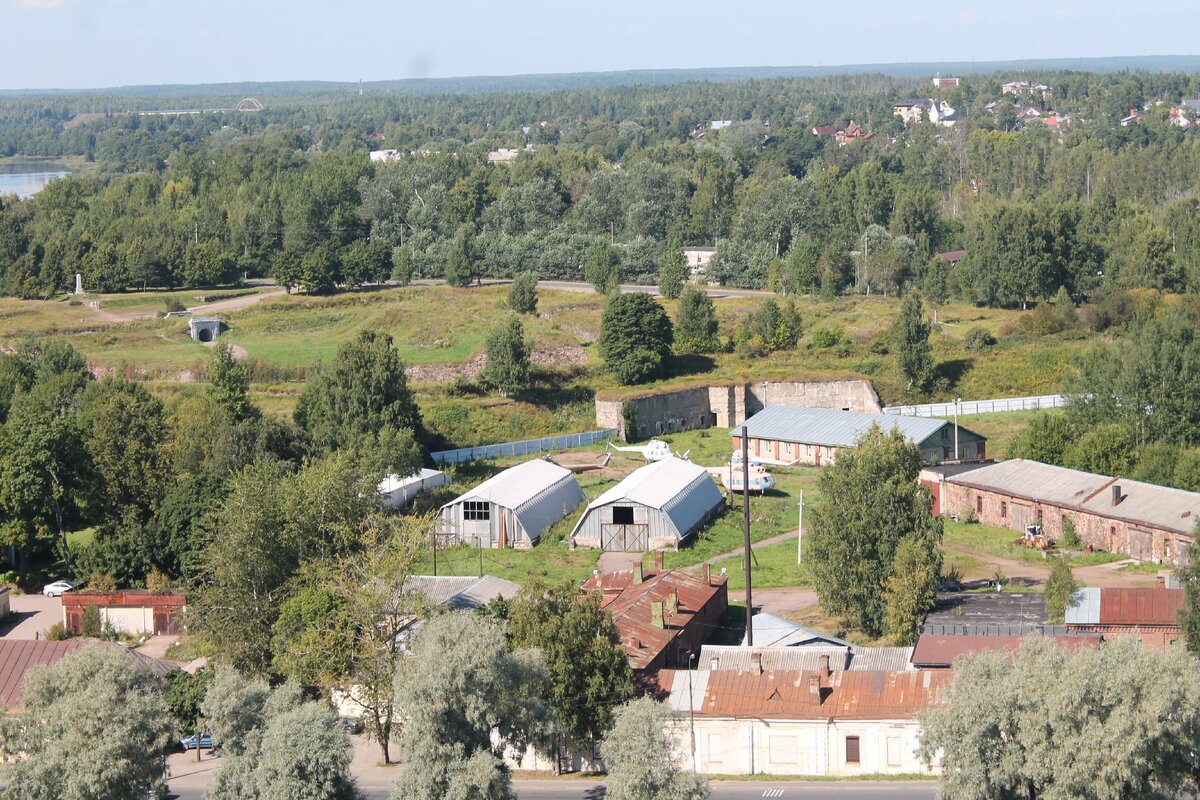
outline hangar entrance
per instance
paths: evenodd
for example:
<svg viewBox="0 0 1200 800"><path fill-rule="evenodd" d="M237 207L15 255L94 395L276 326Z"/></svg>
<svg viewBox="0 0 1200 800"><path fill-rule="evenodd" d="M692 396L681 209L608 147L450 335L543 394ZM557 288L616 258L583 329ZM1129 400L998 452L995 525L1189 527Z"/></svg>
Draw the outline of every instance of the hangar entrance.
<svg viewBox="0 0 1200 800"><path fill-rule="evenodd" d="M630 506L612 506L612 523L601 523L601 549L607 551L641 552L648 549L648 524L638 524L634 522L634 508Z"/></svg>

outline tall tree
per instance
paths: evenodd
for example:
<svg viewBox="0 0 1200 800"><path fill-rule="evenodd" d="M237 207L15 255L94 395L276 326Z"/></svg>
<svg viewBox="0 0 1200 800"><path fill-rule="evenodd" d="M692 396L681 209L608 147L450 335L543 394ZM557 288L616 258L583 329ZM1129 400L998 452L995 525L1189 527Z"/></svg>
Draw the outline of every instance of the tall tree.
<svg viewBox="0 0 1200 800"><path fill-rule="evenodd" d="M641 383L652 379L660 374L673 342L673 331L671 321L661 306L650 295L639 293L609 295L602 317L599 348L606 367L623 384Z"/></svg>
<svg viewBox="0 0 1200 800"><path fill-rule="evenodd" d="M1058 557L1053 560L1045 588L1045 603L1047 619L1050 624L1058 625L1063 623L1067 609L1075 605L1074 595L1079 588L1069 565L1064 558Z"/></svg>
<svg viewBox="0 0 1200 800"><path fill-rule="evenodd" d="M550 680L549 702L554 712L557 729L566 740L568 753L572 745L594 745L612 729L615 704L633 695L632 675L611 615L601 609L598 595L581 595L573 581L550 587L536 582L525 587L509 606L509 631L511 646L517 650L538 648L542 650Z"/></svg>
<svg viewBox="0 0 1200 800"><path fill-rule="evenodd" d="M1187 564L1176 571L1185 595L1184 605L1177 613L1178 622L1181 628L1187 649L1193 656L1200 655L1200 547L1194 543L1188 546L1187 557ZM1199 521L1194 532L1200 529Z"/></svg>
<svg viewBox="0 0 1200 800"><path fill-rule="evenodd" d="M551 717L541 698L546 692L546 671L540 655L530 651L508 652L503 627L476 614L448 613L427 620L414 638L407 658L401 659L395 679L396 702L405 724L399 740L406 771L393 790L392 800L442 800L447 797L468 797L480 800L509 800L510 777L502 756L505 746L521 752L532 743L545 746Z"/></svg>
<svg viewBox="0 0 1200 800"><path fill-rule="evenodd" d="M933 313L933 324L937 324L939 307L948 301L948 286L949 264L939 256L935 256L930 259L926 269L922 290L925 299L929 304Z"/></svg>
<svg viewBox="0 0 1200 800"><path fill-rule="evenodd" d="M216 347L209 362L207 373L208 384L207 391L209 395L235 422L258 417L259 411L249 398L250 369L236 360L233 350L229 345L221 344Z"/></svg>
<svg viewBox="0 0 1200 800"><path fill-rule="evenodd" d="M679 770L670 754L674 745L667 732L673 715L664 704L646 696L627 703L617 710L613 728L601 748L608 770L606 797L612 800L657 800L664 797L673 800L703 800L709 796L708 781L695 772Z"/></svg>
<svg viewBox="0 0 1200 800"><path fill-rule="evenodd" d="M477 276L476 259L474 248L474 238L470 225L462 225L449 245L446 255L445 268L445 279L450 286L461 287L469 286Z"/></svg>
<svg viewBox="0 0 1200 800"><path fill-rule="evenodd" d="M600 295L607 295L620 285L620 258L615 248L606 243L600 243L589 248L585 254L584 265L584 277L596 290Z"/></svg>
<svg viewBox="0 0 1200 800"><path fill-rule="evenodd" d="M170 719L164 699L164 682L120 646L96 643L69 654L53 666L35 667L28 675L22 699L22 711L4 720L0 743L4 757L0 775L7 784L7 796L19 800L119 800L162 795Z"/></svg>
<svg viewBox="0 0 1200 800"><path fill-rule="evenodd" d="M819 480L822 500L813 511L812 528L807 544L814 584L825 611L843 616L873 637L883 632L888 600L880 588L894 573L898 546L909 537L933 560L929 570L936 575L941 572L942 519L932 514L929 492L916 481L921 465L921 452L896 429L886 432L875 425L856 440L854 447L840 451L835 462L824 470Z"/></svg>
<svg viewBox="0 0 1200 800"><path fill-rule="evenodd" d="M713 301L702 287L687 286L681 296L674 331L674 341L676 350L681 353L714 353L720 348L717 333L719 326Z"/></svg>
<svg viewBox="0 0 1200 800"><path fill-rule="evenodd" d="M532 271L525 271L514 276L508 297L508 305L515 312L521 314L536 314L538 303L537 284L538 280L537 273Z"/></svg>
<svg viewBox="0 0 1200 800"><path fill-rule="evenodd" d="M925 616L935 606L935 592L939 577L937 566L940 562L930 539L917 536L905 536L897 546L890 576L884 582L886 607L885 612L885 627L896 646L911 646L916 644L919 627Z"/></svg>
<svg viewBox="0 0 1200 800"><path fill-rule="evenodd" d="M531 344L526 338L523 324L518 316L511 314L489 334L486 350L486 363L480 375L481 380L486 384L494 387L504 396L515 394L528 387L530 379L530 366Z"/></svg>
<svg viewBox="0 0 1200 800"><path fill-rule="evenodd" d="M673 239L668 241L667 246L660 261L659 270L659 291L664 298L675 299L680 296L688 276L688 267L678 240Z"/></svg>
<svg viewBox="0 0 1200 800"><path fill-rule="evenodd" d="M893 343L897 351L898 366L906 379L910 390L924 391L932 375L933 369L931 346L929 342L930 326L923 316L923 306L920 295L916 293L911 293L904 298L899 315L894 323L891 331Z"/></svg>
<svg viewBox="0 0 1200 800"><path fill-rule="evenodd" d="M107 379L90 384L82 396L79 423L88 460L88 483L87 500L92 518L102 522L129 516L143 523L148 521L164 495L169 477L166 449L167 426L162 402L147 391L144 386L121 379Z"/></svg>
<svg viewBox="0 0 1200 800"><path fill-rule="evenodd" d="M968 655L956 662L947 702L924 715L921 754L928 762L937 757L941 763L940 795L965 800L1121 800L1132 797L1170 798L1194 786L1196 756L1193 744L1200 735L1200 678L1191 655L1181 648L1154 649L1122 636L1095 649L1066 649L1045 638L1029 636L1015 654L981 653Z"/></svg>
<svg viewBox="0 0 1200 800"><path fill-rule="evenodd" d="M390 335L365 330L355 338L340 347L332 363L317 368L307 381L294 413L295 422L307 431L318 450L328 452L343 447L371 447L387 435L403 432L414 438L421 430L420 414L407 381L404 365Z"/></svg>

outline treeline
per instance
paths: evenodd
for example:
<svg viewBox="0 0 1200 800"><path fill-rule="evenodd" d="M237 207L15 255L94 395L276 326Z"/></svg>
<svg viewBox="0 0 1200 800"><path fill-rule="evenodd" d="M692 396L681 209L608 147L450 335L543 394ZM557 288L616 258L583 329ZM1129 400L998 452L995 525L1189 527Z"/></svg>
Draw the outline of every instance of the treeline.
<svg viewBox="0 0 1200 800"><path fill-rule="evenodd" d="M30 340L12 354L0 355L0 505L4 519L0 541L17 551L17 580L24 582L32 560L59 556L73 575L124 587L171 584L193 586L215 569L211 544L224 528L220 509L237 486L251 487L261 509L277 501L277 514L255 517L272 531L270 561L285 563L289 552L304 552L286 525L303 526L334 506L345 513L324 519L321 547L337 547L334 527L357 525L379 507L377 484L385 473L409 474L422 464L424 431L397 352L389 337L365 332L341 348L335 362L311 373L292 421L262 415L248 398L249 370L220 347L208 365L206 391L164 403L140 384L120 378L94 379L82 355L65 343ZM93 525L92 539L72 548L68 533Z"/></svg>
<svg viewBox="0 0 1200 800"><path fill-rule="evenodd" d="M966 115L957 127L903 126L891 113L893 98L933 88L883 76L632 87L509 95L325 98L255 113L177 117L110 116L47 135L97 137L91 153L105 165L100 177L63 179L25 202L7 201L0 210L0 292L45 297L72 287L74 272L93 290L230 283L245 275L267 275L314 293L390 278L444 277L453 259L456 278L505 277L533 269L543 278L583 278L587 251L606 241L615 249L620 280L655 284L665 254L682 245L717 245L708 280L787 293L898 292L926 286L935 253L966 249L958 268L933 278L949 295L988 305L1019 306L1053 297L1061 286L1075 302L1116 287L1195 291L1200 275L1200 142L1167 120L1168 104L1200 91L1195 76L1055 73L1042 76L1054 95L1019 99L1078 115L1061 133L1042 127L1014 130L1012 95L1000 95L1000 76L968 80L947 95ZM12 130L57 130L67 98L55 98L46 109L27 98L1 105ZM842 146L811 131L813 124L845 124L854 117L878 135ZM1117 126L1121 106L1167 98L1136 126ZM512 163L488 163L491 147L530 145ZM397 162L370 163L365 150L386 147L402 150ZM722 117L733 123L717 131L706 124Z"/></svg>

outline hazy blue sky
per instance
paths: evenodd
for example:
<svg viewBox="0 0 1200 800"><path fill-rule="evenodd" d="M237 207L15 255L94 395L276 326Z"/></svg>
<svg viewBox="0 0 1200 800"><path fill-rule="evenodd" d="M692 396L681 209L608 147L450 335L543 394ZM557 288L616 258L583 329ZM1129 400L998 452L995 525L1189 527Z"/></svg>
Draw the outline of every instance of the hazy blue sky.
<svg viewBox="0 0 1200 800"><path fill-rule="evenodd" d="M341 0L0 0L0 88L96 87L139 84L308 79L343 80L725 66L830 64L1197 53L1200 3L1159 0L1014 0L974 2L759 0L755 2L677 0L468 0L404 2Z"/></svg>

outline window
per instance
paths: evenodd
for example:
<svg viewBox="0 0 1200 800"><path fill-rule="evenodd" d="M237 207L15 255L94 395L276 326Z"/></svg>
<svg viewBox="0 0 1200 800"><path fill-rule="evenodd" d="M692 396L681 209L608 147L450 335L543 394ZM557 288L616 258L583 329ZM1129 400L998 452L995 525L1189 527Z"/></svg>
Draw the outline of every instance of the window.
<svg viewBox="0 0 1200 800"><path fill-rule="evenodd" d="M943 447L943 460L950 460L952 455L952 449L949 447Z"/></svg>
<svg viewBox="0 0 1200 800"><path fill-rule="evenodd" d="M857 736L847 736L845 741L846 759L846 764L860 764L860 738Z"/></svg>
<svg viewBox="0 0 1200 800"><path fill-rule="evenodd" d="M976 496L976 513L981 514L983 510L983 503L982 496Z"/></svg>
<svg viewBox="0 0 1200 800"><path fill-rule="evenodd" d="M791 442L787 442L789 443L786 443L786 451L789 456L793 453L793 445Z"/></svg>
<svg viewBox="0 0 1200 800"><path fill-rule="evenodd" d="M812 445L805 445L805 455L811 457L812 455Z"/></svg>
<svg viewBox="0 0 1200 800"><path fill-rule="evenodd" d="M630 525L634 524L634 512L633 507L627 506L614 506L612 510L613 516L613 524L624 525Z"/></svg>
<svg viewBox="0 0 1200 800"><path fill-rule="evenodd" d="M708 761L718 763L723 762L723 746L722 735L718 733L710 733L708 737Z"/></svg>
<svg viewBox="0 0 1200 800"><path fill-rule="evenodd" d="M1000 504L1000 515L1001 519L1005 519L1007 515L1007 503L1003 501Z"/></svg>
<svg viewBox="0 0 1200 800"><path fill-rule="evenodd" d="M899 737L887 737L887 765L890 767L900 767L900 741Z"/></svg>
<svg viewBox="0 0 1200 800"><path fill-rule="evenodd" d="M949 431L947 427L943 427L941 430L941 439L947 442L948 438Z"/></svg>
<svg viewBox="0 0 1200 800"><path fill-rule="evenodd" d="M465 501L463 505L463 519L466 521L490 521L490 503L486 502L472 501Z"/></svg>
<svg viewBox="0 0 1200 800"><path fill-rule="evenodd" d="M796 764L798 760L797 736L769 736L769 744L770 760L772 764Z"/></svg>

